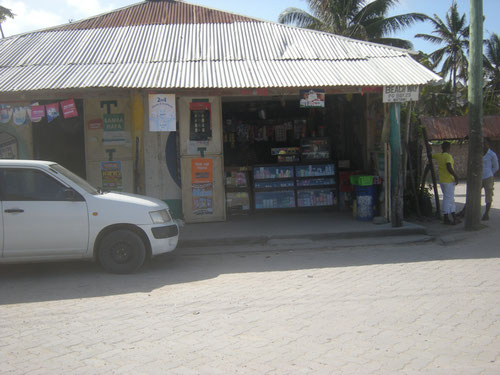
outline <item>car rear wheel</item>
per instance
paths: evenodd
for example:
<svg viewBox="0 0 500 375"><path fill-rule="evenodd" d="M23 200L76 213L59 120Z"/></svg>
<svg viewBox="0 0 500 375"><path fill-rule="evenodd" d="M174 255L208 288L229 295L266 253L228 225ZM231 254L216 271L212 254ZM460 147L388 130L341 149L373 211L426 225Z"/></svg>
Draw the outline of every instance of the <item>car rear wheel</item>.
<svg viewBox="0 0 500 375"><path fill-rule="evenodd" d="M103 239L99 247L98 254L98 259L103 268L110 272L120 274L132 273L138 270L142 265L146 257L146 251L144 243L138 234L128 230L116 230L106 235Z"/></svg>

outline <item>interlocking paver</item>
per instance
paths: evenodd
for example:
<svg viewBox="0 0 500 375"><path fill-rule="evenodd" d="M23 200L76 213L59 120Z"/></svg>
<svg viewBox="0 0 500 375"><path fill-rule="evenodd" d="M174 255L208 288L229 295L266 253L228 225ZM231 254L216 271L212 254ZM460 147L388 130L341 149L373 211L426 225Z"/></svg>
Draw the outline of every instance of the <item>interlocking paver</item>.
<svg viewBox="0 0 500 375"><path fill-rule="evenodd" d="M136 275L120 276L104 274L96 265L74 263L0 266L0 374L7 374L221 374L452 374L498 374L500 369L500 252L498 245L500 237L495 228L500 222L500 211L493 209L490 228L463 241L446 246L435 243L322 250L318 248L279 252L185 256L181 253L158 259Z"/></svg>

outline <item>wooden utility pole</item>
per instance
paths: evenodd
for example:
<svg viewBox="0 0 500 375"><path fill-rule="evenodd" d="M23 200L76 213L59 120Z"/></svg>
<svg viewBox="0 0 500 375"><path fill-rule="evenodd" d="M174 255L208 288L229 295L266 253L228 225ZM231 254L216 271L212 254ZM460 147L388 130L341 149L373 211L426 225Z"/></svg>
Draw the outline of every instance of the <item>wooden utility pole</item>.
<svg viewBox="0 0 500 375"><path fill-rule="evenodd" d="M476 230L480 228L481 196L483 142L482 130L483 114L482 110L483 100L483 23L483 0L470 0L470 50L469 75L468 91L469 123L469 141L468 152L467 185L465 227L466 230Z"/></svg>
<svg viewBox="0 0 500 375"><path fill-rule="evenodd" d="M392 202L391 219L392 227L401 227L403 224L403 185L402 174L401 151L401 134L400 130L401 124L401 103L390 103L390 135L391 157L391 180Z"/></svg>

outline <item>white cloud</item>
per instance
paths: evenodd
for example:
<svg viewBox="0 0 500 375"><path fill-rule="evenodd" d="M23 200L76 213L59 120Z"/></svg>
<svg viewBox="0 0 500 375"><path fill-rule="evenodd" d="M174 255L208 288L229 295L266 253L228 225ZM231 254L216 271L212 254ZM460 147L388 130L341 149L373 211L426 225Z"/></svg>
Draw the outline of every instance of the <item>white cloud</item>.
<svg viewBox="0 0 500 375"><path fill-rule="evenodd" d="M109 11L113 10L113 7L109 4L105 6L101 4L101 0L86 0L82 1L66 0L67 6L71 9L71 13L75 15L74 19L77 20L96 15Z"/></svg>
<svg viewBox="0 0 500 375"><path fill-rule="evenodd" d="M65 23L68 21L56 13L49 11L50 7L46 7L45 9L35 9L24 1L7 0L2 2L2 5L7 8L12 10L15 15L14 19L7 19L2 25L2 27L6 36L44 28Z"/></svg>

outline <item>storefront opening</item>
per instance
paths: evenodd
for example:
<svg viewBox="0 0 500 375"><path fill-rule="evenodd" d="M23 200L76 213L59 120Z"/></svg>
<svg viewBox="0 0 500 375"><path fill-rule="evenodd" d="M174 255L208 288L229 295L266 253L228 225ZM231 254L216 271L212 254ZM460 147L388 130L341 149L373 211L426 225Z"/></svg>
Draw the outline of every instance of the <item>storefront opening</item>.
<svg viewBox="0 0 500 375"><path fill-rule="evenodd" d="M301 108L303 98L298 95L282 97L244 97L224 98L222 107L226 198L226 206L228 214L232 214L299 209L337 209L339 204L339 160L349 160L349 169L364 168L364 149L366 145L366 123L364 113L364 102L360 95L351 96L341 95L326 95L324 108Z"/></svg>
<svg viewBox="0 0 500 375"><path fill-rule="evenodd" d="M85 156L84 131L83 108L83 100L75 100L75 104L79 115L76 117L65 119L62 114L54 119L49 123L46 116L39 122L33 124L33 143L34 159L53 161L58 163L75 173L81 177L86 179ZM55 101L42 102L39 104L49 104Z"/></svg>

